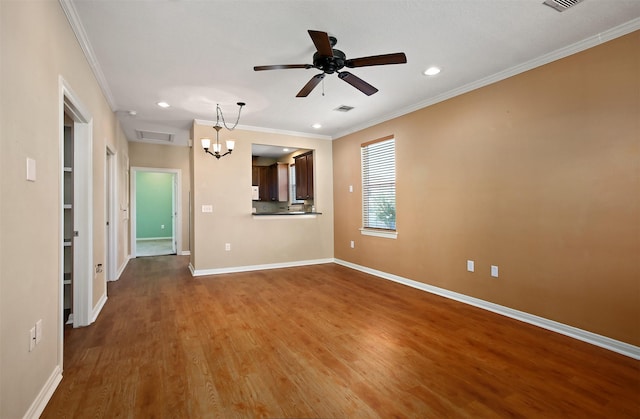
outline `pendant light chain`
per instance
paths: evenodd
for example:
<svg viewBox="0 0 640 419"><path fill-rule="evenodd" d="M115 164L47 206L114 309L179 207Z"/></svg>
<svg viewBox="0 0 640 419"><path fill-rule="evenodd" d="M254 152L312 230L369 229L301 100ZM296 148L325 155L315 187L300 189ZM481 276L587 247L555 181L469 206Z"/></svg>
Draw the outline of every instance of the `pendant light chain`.
<svg viewBox="0 0 640 419"><path fill-rule="evenodd" d="M218 125L220 120L221 119L223 123L223 126L230 131L234 130L237 126L239 122L240 117L243 106L245 106L245 103L241 102L236 103L240 107L239 110L236 122L235 123L231 128L228 127L225 121L224 116L220 107L218 103L216 108L217 114L217 121L216 125Z"/></svg>

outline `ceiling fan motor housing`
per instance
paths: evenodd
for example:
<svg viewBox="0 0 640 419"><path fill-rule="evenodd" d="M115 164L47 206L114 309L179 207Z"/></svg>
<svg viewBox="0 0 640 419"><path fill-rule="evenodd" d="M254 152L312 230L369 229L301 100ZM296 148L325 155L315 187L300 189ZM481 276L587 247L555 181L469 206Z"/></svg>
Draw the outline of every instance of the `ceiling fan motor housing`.
<svg viewBox="0 0 640 419"><path fill-rule="evenodd" d="M318 69L328 74L331 74L341 69L345 66L346 56L342 51L336 49L332 49L333 53L333 56L323 56L318 52L314 53L313 58L313 66Z"/></svg>

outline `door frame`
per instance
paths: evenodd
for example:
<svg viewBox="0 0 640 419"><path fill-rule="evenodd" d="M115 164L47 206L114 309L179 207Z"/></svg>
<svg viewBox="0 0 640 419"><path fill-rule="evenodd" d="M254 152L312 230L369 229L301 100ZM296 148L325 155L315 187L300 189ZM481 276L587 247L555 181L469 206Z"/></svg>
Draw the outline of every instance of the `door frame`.
<svg viewBox="0 0 640 419"><path fill-rule="evenodd" d="M131 167L130 174L130 197L131 215L130 220L131 248L131 253L130 257L136 258L136 220L137 216L136 195L136 176L138 172L170 173L174 175L174 179L172 193L172 199L173 215L172 219L173 225L173 243L176 255L180 255L182 250L182 228L181 223L182 217L181 198L182 194L181 189L181 169L163 168L137 167Z"/></svg>
<svg viewBox="0 0 640 419"><path fill-rule="evenodd" d="M105 249L106 253L105 257L106 269L105 276L107 281L114 281L117 279L116 274L116 247L118 236L119 227L118 223L117 198L117 158L117 154L107 144L106 149L105 174L105 218L109 224L106 231L105 238Z"/></svg>
<svg viewBox="0 0 640 419"><path fill-rule="evenodd" d="M74 226L73 230L78 232L77 237L73 237L73 327L87 326L91 323L93 310L93 154L93 119L91 114L63 77L59 75L59 177L59 208L62 208L64 200L63 176L64 156L64 116L65 112L73 119L74 123L74 167L74 215L73 220ZM60 366L62 365L64 332L63 318L64 308L64 267L63 251L59 251L59 323L60 346L58 354ZM60 211L59 224L58 243L62 244L64 237L64 213Z"/></svg>

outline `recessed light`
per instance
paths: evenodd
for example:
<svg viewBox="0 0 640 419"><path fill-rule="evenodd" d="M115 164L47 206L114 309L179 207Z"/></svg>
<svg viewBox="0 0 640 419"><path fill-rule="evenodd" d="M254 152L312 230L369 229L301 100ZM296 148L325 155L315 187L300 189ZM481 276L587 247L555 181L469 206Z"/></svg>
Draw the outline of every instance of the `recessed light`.
<svg viewBox="0 0 640 419"><path fill-rule="evenodd" d="M162 101L160 102L158 102L157 105L163 108L167 108L171 106L166 102Z"/></svg>
<svg viewBox="0 0 640 419"><path fill-rule="evenodd" d="M424 71L424 75L431 76L433 76L441 72L440 68L436 67L430 67Z"/></svg>
<svg viewBox="0 0 640 419"><path fill-rule="evenodd" d="M317 123L316 123L312 125L312 128L317 129L321 128L322 126L321 124Z"/></svg>
<svg viewBox="0 0 640 419"><path fill-rule="evenodd" d="M283 148L283 152L287 152L290 150L287 148Z"/></svg>

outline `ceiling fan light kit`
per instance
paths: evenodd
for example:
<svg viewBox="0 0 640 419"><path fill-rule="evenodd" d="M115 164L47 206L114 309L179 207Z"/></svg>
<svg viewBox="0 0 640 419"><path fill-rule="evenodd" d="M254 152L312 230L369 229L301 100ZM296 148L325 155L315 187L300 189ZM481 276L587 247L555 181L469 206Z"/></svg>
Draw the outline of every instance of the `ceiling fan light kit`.
<svg viewBox="0 0 640 419"><path fill-rule="evenodd" d="M343 51L332 48L337 44L337 39L321 31L307 30L317 50L313 56L312 64L273 65L255 66L254 71L285 69L308 69L315 68L323 72L316 75L298 92L297 97L306 97L324 78L326 74L337 73L339 78L369 96L375 93L379 90L348 71L341 71L344 67L351 68L395 64L403 64L407 62L406 56L403 52L348 59Z"/></svg>

